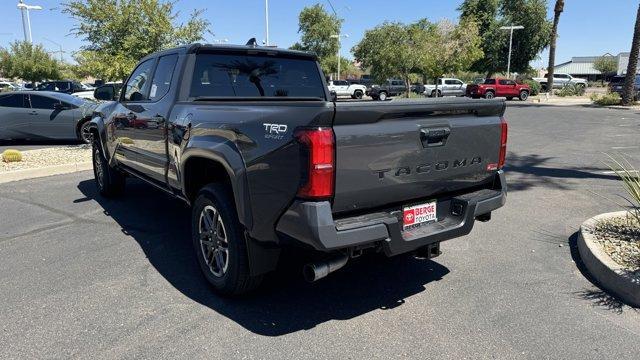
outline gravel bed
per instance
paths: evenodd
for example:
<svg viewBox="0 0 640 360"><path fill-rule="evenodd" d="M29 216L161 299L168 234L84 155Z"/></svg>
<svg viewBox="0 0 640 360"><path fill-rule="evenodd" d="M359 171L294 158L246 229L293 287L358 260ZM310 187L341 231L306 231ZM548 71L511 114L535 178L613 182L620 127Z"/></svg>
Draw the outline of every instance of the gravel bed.
<svg viewBox="0 0 640 360"><path fill-rule="evenodd" d="M632 216L616 218L598 222L590 232L595 236L596 241L611 258L611 259L631 272L638 272L640 269L640 223Z"/></svg>
<svg viewBox="0 0 640 360"><path fill-rule="evenodd" d="M75 145L73 146L66 146L51 148L22 151L22 161L18 162L12 162L8 163L3 161L0 156L0 173L26 169L41 168L50 166L88 162L91 161L91 145Z"/></svg>

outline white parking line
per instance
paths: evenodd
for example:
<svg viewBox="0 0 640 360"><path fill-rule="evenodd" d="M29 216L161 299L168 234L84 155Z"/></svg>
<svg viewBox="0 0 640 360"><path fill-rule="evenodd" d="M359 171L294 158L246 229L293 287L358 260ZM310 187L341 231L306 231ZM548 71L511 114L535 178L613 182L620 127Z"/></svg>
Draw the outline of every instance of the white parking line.
<svg viewBox="0 0 640 360"><path fill-rule="evenodd" d="M612 175L617 173L614 171L603 171L601 172L599 173L601 174L608 175ZM636 170L631 170L627 172L631 173L637 173L640 171Z"/></svg>
<svg viewBox="0 0 640 360"><path fill-rule="evenodd" d="M611 149L615 150L628 149L632 149L639 148L640 146L623 146L619 147L611 147Z"/></svg>

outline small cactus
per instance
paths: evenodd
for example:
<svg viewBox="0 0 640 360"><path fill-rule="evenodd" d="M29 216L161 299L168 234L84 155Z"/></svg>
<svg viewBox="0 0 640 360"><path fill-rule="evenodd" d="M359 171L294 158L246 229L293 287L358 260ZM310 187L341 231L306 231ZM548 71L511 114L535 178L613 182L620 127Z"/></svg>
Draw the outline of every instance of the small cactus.
<svg viewBox="0 0 640 360"><path fill-rule="evenodd" d="M129 145L134 144L134 142L131 138L127 137L121 137L117 139L119 139L120 143L124 144L128 144Z"/></svg>
<svg viewBox="0 0 640 360"><path fill-rule="evenodd" d="M22 161L22 155L20 151L12 149L7 149L9 150L5 150L2 154L2 158L4 162L18 162Z"/></svg>

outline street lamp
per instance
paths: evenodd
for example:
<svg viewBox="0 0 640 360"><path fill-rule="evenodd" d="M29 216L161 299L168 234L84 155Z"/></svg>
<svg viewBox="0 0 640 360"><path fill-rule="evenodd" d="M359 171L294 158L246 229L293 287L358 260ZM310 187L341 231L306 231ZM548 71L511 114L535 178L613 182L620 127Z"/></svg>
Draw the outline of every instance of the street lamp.
<svg viewBox="0 0 640 360"><path fill-rule="evenodd" d="M507 74L507 78L510 78L510 65L511 59L512 47L513 31L516 30L524 29L524 27L522 26L503 26L499 28L502 30L509 30L510 32L510 39L509 46L508 61Z"/></svg>
<svg viewBox="0 0 640 360"><path fill-rule="evenodd" d="M265 45L268 46L269 46L269 17L268 0L265 0Z"/></svg>
<svg viewBox="0 0 640 360"><path fill-rule="evenodd" d="M331 35L331 38L336 38L338 42L337 59L337 73L336 80L340 80L340 58L341 42L341 38L347 38L350 36L347 34L338 34L336 35Z"/></svg>
<svg viewBox="0 0 640 360"><path fill-rule="evenodd" d="M32 5L28 5L24 3L24 0L20 0L16 7L21 10L24 34L25 41L32 43L31 27L30 23L29 10L42 10L42 6Z"/></svg>

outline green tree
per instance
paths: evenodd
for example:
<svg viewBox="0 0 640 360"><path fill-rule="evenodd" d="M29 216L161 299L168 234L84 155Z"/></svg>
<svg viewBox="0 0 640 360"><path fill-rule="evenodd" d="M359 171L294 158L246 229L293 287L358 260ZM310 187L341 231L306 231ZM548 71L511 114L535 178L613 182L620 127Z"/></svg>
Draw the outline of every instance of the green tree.
<svg viewBox="0 0 640 360"><path fill-rule="evenodd" d="M527 70L531 61L545 48L549 45L549 40L551 33L552 24L546 17L547 0L465 0L459 8L461 20L472 20L478 24L479 33L481 37L481 47L485 56L477 61L472 65L471 70L487 73L487 78L497 72L505 72L507 68L507 60L509 48L509 32L500 29L501 26L514 25L522 25L525 29L515 31L513 37L513 48L511 62L511 69L515 72L523 72Z"/></svg>
<svg viewBox="0 0 640 360"><path fill-rule="evenodd" d="M313 52L317 55L322 68L325 74L331 73L332 68L335 73L337 65L336 56L338 49L338 39L330 36L340 34L343 20L334 15L329 14L320 3L310 7L306 7L299 13L299 28L298 32L302 34L300 41L294 44L291 49L307 51Z"/></svg>
<svg viewBox="0 0 640 360"><path fill-rule="evenodd" d="M384 80L390 77L400 76L409 87L410 81L410 74L424 67L429 60L429 53L424 45L430 42L427 38L435 36L434 26L425 20L415 24L407 25L397 22L386 22L370 30L366 31L363 38L352 50L355 57L361 62L363 67L371 68L371 75L378 80Z"/></svg>
<svg viewBox="0 0 640 360"><path fill-rule="evenodd" d="M422 51L426 51L426 61L418 68L422 73L434 80L446 74L454 74L468 69L474 62L483 57L483 52L481 48L481 38L479 34L479 26L475 21L468 19L464 19L459 24L455 24L447 20L442 20L435 24L435 34L427 38L427 43L422 44Z"/></svg>
<svg viewBox="0 0 640 360"><path fill-rule="evenodd" d="M48 79L56 79L60 77L60 70L58 62L46 51L42 45L37 45L24 41L18 41L11 44L9 49L4 49L0 50L0 71L5 77L12 78L17 78L29 81L33 83Z"/></svg>
<svg viewBox="0 0 640 360"><path fill-rule="evenodd" d="M602 73L603 75L602 81L604 81L606 76L613 74L617 72L618 64L615 57L608 55L599 57L593 64L594 69Z"/></svg>
<svg viewBox="0 0 640 360"><path fill-rule="evenodd" d="M638 60L640 49L640 4L637 11L637 12L632 43L625 80L622 101L622 105L631 105L635 99L635 76L636 78Z"/></svg>
<svg viewBox="0 0 640 360"><path fill-rule="evenodd" d="M195 42L202 39L210 24L208 20L202 19L202 10L194 10L186 23L177 24L176 20L179 15L174 9L175 1L149 0L73 0L63 4L63 11L73 17L77 22L71 33L83 39L88 45L82 47L82 51L76 58L84 73L101 77L108 80L120 80L128 76L139 59L153 52L174 46Z"/></svg>

